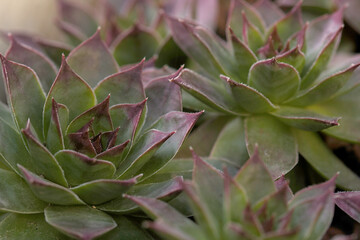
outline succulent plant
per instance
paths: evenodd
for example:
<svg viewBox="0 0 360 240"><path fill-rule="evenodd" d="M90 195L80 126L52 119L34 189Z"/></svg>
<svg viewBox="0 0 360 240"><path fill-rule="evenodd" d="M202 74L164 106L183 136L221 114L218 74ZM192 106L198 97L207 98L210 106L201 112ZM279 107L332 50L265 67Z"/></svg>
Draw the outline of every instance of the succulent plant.
<svg viewBox="0 0 360 240"><path fill-rule="evenodd" d="M154 0L138 1L134 0L118 1L107 0L103 1L95 1L95 4L87 6L81 6L65 0L59 0L59 13L58 26L63 30L73 43L79 43L91 35L96 31L98 25L102 27L102 35L114 54L114 56L119 65L132 64L139 61L144 57L149 58L156 56L157 62L157 66L170 65L179 66L186 60L184 55L174 43L165 24L163 13L169 14L173 16L184 17L191 19L196 19L197 22L213 27L217 18L217 0L186 0L182 1L170 0ZM122 54L125 49L128 54Z"/></svg>
<svg viewBox="0 0 360 240"><path fill-rule="evenodd" d="M182 182L182 186L187 196L194 214L195 222L180 213L161 200L143 197L127 196L138 204L155 222L145 222L145 226L153 230L165 239L189 240L214 239L242 239L246 240L265 239L281 239L314 240L321 239L330 225L334 212L334 197L335 177L327 182L306 188L293 195L286 180L282 178L274 182L270 174L261 160L256 150L253 155L233 178L227 171L221 172L210 165L197 156L194 156L194 168L192 181Z"/></svg>
<svg viewBox="0 0 360 240"><path fill-rule="evenodd" d="M304 24L301 17L301 2L285 15L273 2L265 0L256 2L254 6L242 0L233 0L229 12L227 43L205 28L185 20L168 16L167 21L175 41L179 46L193 61L192 69L185 69L171 81L179 85L184 91L184 107L192 109L205 109L212 113L205 122L191 136L187 145L195 146L201 156L223 157L240 166L247 160L248 154L253 156L255 145L259 144L259 153L274 179L289 172L298 162L298 151L323 176L331 178L337 171L341 172L336 184L347 189L360 189L360 179L339 160L326 146L315 132L321 131L329 135L351 142L359 142L358 119L359 83L358 78L351 78L359 63L351 64L347 58L337 65L330 62L339 42L343 27L342 18L343 8L330 15L326 15ZM189 155L186 149L178 157L184 157Z"/></svg>
<svg viewBox="0 0 360 240"><path fill-rule="evenodd" d="M67 57L63 56L60 69L42 52L13 38L12 44L5 57L1 56L8 103L0 105L0 208L2 213L0 223L0 239L66 239L70 237L84 240L99 239L153 239L149 233L141 229L137 219L128 215L137 211L137 206L131 201L122 197L123 193L147 196L169 200L181 190L178 181L179 177L164 179L160 183L148 180L173 158L198 117L200 113L183 113L179 87L174 84L169 84L168 78L175 76L164 76L149 80L145 87L142 81L142 71L145 61L120 69L100 37L99 31L93 36L71 51Z"/></svg>
<svg viewBox="0 0 360 240"><path fill-rule="evenodd" d="M355 30L359 33L360 31L360 18L357 13L360 6L359 2L355 0L330 0L322 1L324 0L319 1L303 0L302 9L303 7L303 13L310 18L316 16L322 13L331 13L344 6L346 6L344 13L344 18L347 23ZM299 0L276 0L277 5L283 8L290 8L297 4Z"/></svg>

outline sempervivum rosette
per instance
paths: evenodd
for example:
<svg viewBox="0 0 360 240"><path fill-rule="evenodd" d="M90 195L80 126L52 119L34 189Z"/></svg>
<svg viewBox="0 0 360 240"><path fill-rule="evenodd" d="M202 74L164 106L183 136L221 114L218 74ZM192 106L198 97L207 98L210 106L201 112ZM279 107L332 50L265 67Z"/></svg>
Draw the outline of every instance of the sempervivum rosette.
<svg viewBox="0 0 360 240"><path fill-rule="evenodd" d="M5 57L1 57L9 108L1 104L0 127L0 206L1 212L0 239L65 239L69 237L86 240L95 238L106 239L127 239L131 238L152 239L151 235L142 229L135 218L128 215L138 209L130 200L122 198L123 193L166 199L171 199L180 190L177 177L155 182L148 179L173 158L200 113L188 113L180 112L182 107L179 87L168 83L169 76L158 77L147 82L147 86L143 87L142 76L143 62L120 69L100 37L99 31L72 51L67 58L63 57L60 69L42 52L13 38L12 44ZM171 95L171 102L167 99Z"/></svg>
<svg viewBox="0 0 360 240"><path fill-rule="evenodd" d="M269 0L257 1L252 5L242 0L233 0L230 9L228 23L227 43L208 30L189 21L171 17L167 18L174 40L179 46L196 64L192 65L197 72L191 69L185 69L171 81L176 83L187 93L184 97L184 106L193 109L206 109L215 113L209 116L208 121L198 128L189 139L191 145L200 149L199 155L225 158L240 166L253 154L255 145L259 144L259 153L274 178L287 173L297 164L299 153L324 177L329 178L337 172L342 172L336 182L342 187L348 189L360 189L360 179L341 162L327 147L316 132L321 132L351 142L359 142L357 127L359 123L359 84L358 77L351 77L359 64L352 58L344 59L340 62L331 62L331 58L337 49L343 27L342 16L343 8L330 15L326 15L307 23L303 23L301 15L301 0L287 15ZM185 152L178 157L190 156Z"/></svg>

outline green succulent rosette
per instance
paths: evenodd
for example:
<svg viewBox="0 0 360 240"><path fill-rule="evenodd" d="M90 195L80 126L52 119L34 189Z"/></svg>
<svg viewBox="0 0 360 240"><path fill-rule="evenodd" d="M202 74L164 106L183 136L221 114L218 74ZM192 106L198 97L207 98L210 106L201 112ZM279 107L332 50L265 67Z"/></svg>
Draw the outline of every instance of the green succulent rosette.
<svg viewBox="0 0 360 240"><path fill-rule="evenodd" d="M159 234L163 239L180 240L206 240L215 239L268 240L318 240L322 239L331 223L334 212L334 199L335 177L326 182L303 189L294 195L283 177L274 182L270 174L256 151L255 153L232 178L227 171L221 172L195 155L194 160L194 168L192 181L182 182L182 186L194 214L194 221L186 217L163 201L151 198L131 196L127 196L138 204L149 216L155 220L154 222L146 222L144 225Z"/></svg>
<svg viewBox="0 0 360 240"><path fill-rule="evenodd" d="M138 207L130 200L123 198L124 193L170 200L180 192L179 177L173 176L156 182L149 180L173 158L186 136L201 113L183 113L179 86L168 83L168 78L176 75L153 77L147 76L146 87L142 81L148 69L143 61L134 65L119 68L105 44L101 39L99 31L90 38L71 51L67 57L63 56L60 68L40 48L26 44L13 36L11 46L5 57L1 55L8 105L0 104L0 239L66 239L71 238L87 240L94 239L154 239L149 233L140 227L138 217Z"/></svg>
<svg viewBox="0 0 360 240"><path fill-rule="evenodd" d="M301 1L287 15L271 1L258 1L252 5L242 0L233 0L229 11L227 41L222 40L214 33L203 27L188 21L167 16L167 22L177 45L194 61L189 69L185 69L171 81L177 84L183 89L184 107L191 109L206 109L209 114L201 126L194 131L184 149L177 157L182 158L191 156L186 146L195 146L199 155L214 158L225 158L239 167L254 153L255 146L259 145L259 153L273 177L277 178L289 172L298 162L299 152L323 177L330 178L337 172L341 171L336 183L344 189L360 189L360 179L339 160L327 147L316 132L320 132L353 143L358 143L359 105L358 59L352 58L332 58L339 43L343 26L342 18L343 8L330 15L325 15L308 23L303 23L301 15Z"/></svg>

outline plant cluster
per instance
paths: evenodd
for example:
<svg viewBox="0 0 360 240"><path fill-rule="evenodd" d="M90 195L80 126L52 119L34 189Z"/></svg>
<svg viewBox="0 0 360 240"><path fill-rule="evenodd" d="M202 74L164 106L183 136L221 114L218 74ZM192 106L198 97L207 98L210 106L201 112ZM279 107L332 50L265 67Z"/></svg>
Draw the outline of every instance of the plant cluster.
<svg viewBox="0 0 360 240"><path fill-rule="evenodd" d="M94 1L87 6L79 6L68 0L59 0L59 16L57 24L70 40L66 43L50 41L19 33L8 34L10 46L4 56L0 54L6 103L0 103L0 239L82 239L165 239L188 240L218 239L265 240L319 240L324 238L333 220L335 204L356 221L360 223L360 177L334 154L324 139L330 137L352 144L360 144L360 93L359 56L349 52L345 54L339 52L344 27L343 16L356 25L344 3L320 1L315 5L310 1L230 0L226 10L218 0L154 0ZM315 177L308 179L299 166L304 158L308 164L307 168ZM307 14L315 8L329 13L321 16ZM357 236L336 236L349 240ZM302 180L306 183L293 187ZM344 191L335 191L335 186Z"/></svg>

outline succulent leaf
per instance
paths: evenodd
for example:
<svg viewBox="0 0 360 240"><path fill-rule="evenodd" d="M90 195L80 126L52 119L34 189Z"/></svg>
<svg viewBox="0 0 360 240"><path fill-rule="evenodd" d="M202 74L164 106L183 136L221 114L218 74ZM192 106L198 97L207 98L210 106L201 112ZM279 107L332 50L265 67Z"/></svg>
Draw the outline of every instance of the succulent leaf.
<svg viewBox="0 0 360 240"><path fill-rule="evenodd" d="M41 200L46 202L61 205L84 205L85 203L74 193L70 190L62 186L49 181L31 172L25 168L20 165L17 165L23 174L23 176L28 184L30 188L36 197Z"/></svg>
<svg viewBox="0 0 360 240"><path fill-rule="evenodd" d="M6 59L23 64L30 67L36 72L38 76L42 86L46 92L50 89L52 83L56 76L56 73L58 70L54 63L44 54L34 48L20 43L14 36L10 35L11 42L11 46L6 53Z"/></svg>
<svg viewBox="0 0 360 240"><path fill-rule="evenodd" d="M64 172L55 158L43 144L37 140L33 134L30 129L30 121L28 121L27 127L22 130L24 137L27 141L29 151L31 156L33 160L33 168L37 174L42 175L49 180L53 182L61 185L67 187L67 182L64 175Z"/></svg>
<svg viewBox="0 0 360 240"><path fill-rule="evenodd" d="M178 71L170 76L163 77L156 79L149 83L146 87L146 94L149 99L147 102L147 106L148 110L146 122L147 124L151 124L155 122L158 118L168 112L175 111L181 111L182 109L181 96L181 92L180 88L177 84L173 83L169 83L169 78L173 77L178 75L182 68L181 67ZM145 125L144 128L148 127L148 125ZM158 107L162 105L164 107Z"/></svg>
<svg viewBox="0 0 360 240"><path fill-rule="evenodd" d="M69 121L73 120L77 116L95 105L95 95L93 91L89 85L77 75L74 73L67 63L63 56L62 64L55 80L47 96L45 103L43 115L44 130L44 134L47 135L49 124L51 118L52 100L53 99L58 103L64 104L69 110ZM78 101L74 101L75 98Z"/></svg>
<svg viewBox="0 0 360 240"><path fill-rule="evenodd" d="M121 173L121 175L117 174L119 179L127 179L137 172L146 164L147 164L152 157L165 141L169 139L175 132L168 133L155 130L149 130L136 142L136 146L130 150L129 154L125 160L121 162L118 168L118 173Z"/></svg>
<svg viewBox="0 0 360 240"><path fill-rule="evenodd" d="M38 136L43 140L43 135L41 131L42 127L41 113L45 100L45 94L35 72L31 68L8 60L2 56L0 56L7 90L7 96L14 119L18 128L20 129L25 128L29 117L34 123L34 127Z"/></svg>
<svg viewBox="0 0 360 240"><path fill-rule="evenodd" d="M228 90L225 81L219 80L214 81L210 79L200 75L188 69L184 69L179 76L173 79L172 81L182 87L191 94L201 101L213 108L217 110L222 112L229 113L230 109L233 110L232 102L227 98ZM240 111L242 110L238 107L234 110Z"/></svg>
<svg viewBox="0 0 360 240"><path fill-rule="evenodd" d="M94 159L80 153L70 150L61 150L55 154L55 157L64 171L65 176L70 186L76 186L86 182L98 179L110 179L114 176L116 169L112 163L107 161Z"/></svg>
<svg viewBox="0 0 360 240"><path fill-rule="evenodd" d="M360 195L358 191L355 191L351 192L339 192L335 194L335 201L336 205L340 208L351 217L358 222L360 222L360 216L359 211L360 213L359 205L359 197Z"/></svg>
<svg viewBox="0 0 360 240"><path fill-rule="evenodd" d="M145 99L145 95L143 87L141 80L142 71L144 64L144 60L139 63L127 69L115 74L108 76L98 83L94 90L98 101L102 101L104 99L110 94L110 106L117 104L126 103L136 103L141 101Z"/></svg>
<svg viewBox="0 0 360 240"><path fill-rule="evenodd" d="M115 105L110 108L110 114L113 121L114 126L119 126L121 130L121 135L117 137L116 142L120 143L129 139L132 140L134 139L136 131L141 127L141 117L146 109L145 110L146 99L140 103L134 104L121 104Z"/></svg>
<svg viewBox="0 0 360 240"><path fill-rule="evenodd" d="M219 134L211 150L210 157L214 157L225 158L231 160L231 162L235 163L239 166L242 166L249 157L246 150L245 133L244 124L242 119L236 118L229 122L222 130ZM197 150L198 148L197 144L193 146L197 146ZM208 135L205 137L208 138Z"/></svg>
<svg viewBox="0 0 360 240"><path fill-rule="evenodd" d="M88 204L93 205L98 205L122 196L130 187L136 184L137 180L140 176L140 175L128 180L116 180L102 179L96 180L79 185L71 189L74 193L78 195L80 199L81 199Z"/></svg>
<svg viewBox="0 0 360 240"><path fill-rule="evenodd" d="M157 49L159 45L159 37L153 32L149 29L145 28L140 25L136 25L128 30L120 34L117 39L115 39L113 44L114 52L114 56L116 60L119 65L124 65L136 63L145 58L149 59L155 54ZM133 54L123 54L129 52L129 51Z"/></svg>
<svg viewBox="0 0 360 240"><path fill-rule="evenodd" d="M226 77L222 77L223 79L227 81L230 86L233 97L233 98L237 100L242 109L244 109L247 111L251 113L261 113L273 111L278 108L273 103L260 92L253 88L247 85L242 83L238 83Z"/></svg>
<svg viewBox="0 0 360 240"><path fill-rule="evenodd" d="M127 193L133 196L139 196L151 198L156 198L166 200L171 199L179 193L182 189L180 183L182 177L176 177L165 181L154 183L139 184L131 188ZM128 199L123 197L118 198L111 201L97 206L101 210L112 213L110 212L121 214L135 212L138 210L138 206L135 203Z"/></svg>
<svg viewBox="0 0 360 240"><path fill-rule="evenodd" d="M310 131L319 131L330 127L339 125L338 120L340 118L335 118L324 116L308 110L304 109L297 108L291 107L283 107L271 113L271 114L284 123L290 126L300 129Z"/></svg>
<svg viewBox="0 0 360 240"><path fill-rule="evenodd" d="M30 214L41 213L47 204L38 199L31 191L27 186L27 184L16 174L10 171L0 169L0 175L2 180L0 183L0 197L1 202L0 207L2 211L18 213L25 214Z"/></svg>
<svg viewBox="0 0 360 240"><path fill-rule="evenodd" d="M249 72L248 84L262 93L267 97L274 103L279 103L289 98L295 94L298 90L300 83L300 78L298 73L296 69L290 65L284 63L278 62L275 58L268 60L260 61L254 64L251 68Z"/></svg>
<svg viewBox="0 0 360 240"><path fill-rule="evenodd" d="M91 240L113 229L117 226L116 222L107 214L94 208L86 206L50 206L45 209L45 218L46 222L61 232L62 232L71 237L83 240Z"/></svg>
<svg viewBox="0 0 360 240"><path fill-rule="evenodd" d="M154 174L154 169L159 169L165 165L175 156L183 142L186 136L187 136L202 113L203 112L193 113L186 113L173 111L168 113L164 115L156 122L150 127L160 131L167 132L173 131L175 132L155 153L148 163L144 165L141 169L137 174L144 173L144 179Z"/></svg>
<svg viewBox="0 0 360 240"><path fill-rule="evenodd" d="M307 160L312 167L325 177L330 179L333 176L338 172L340 173L336 180L336 184L341 187L345 189L360 190L360 178L354 173L339 159L331 152L321 140L320 137L313 133L305 131L298 130L294 133L296 133L296 137L301 155ZM323 160L326 159L326 161Z"/></svg>
<svg viewBox="0 0 360 240"><path fill-rule="evenodd" d="M107 47L102 41L100 35L99 29L92 37L85 41L73 50L72 50L67 58L68 63L74 71L86 81L92 87L96 86L99 81L104 78L110 75L118 72L118 66L115 61L113 57Z"/></svg>
<svg viewBox="0 0 360 240"><path fill-rule="evenodd" d="M248 151L251 157L254 153L257 144L258 146L259 155L269 170L273 178L277 178L291 170L298 162L297 143L294 135L289 127L273 117L265 115L258 116L254 116L246 118L245 123L246 142ZM276 158L276 162L272 160Z"/></svg>
<svg viewBox="0 0 360 240"><path fill-rule="evenodd" d="M180 21L172 17L167 17L166 19L173 36L174 40L178 45L187 55L196 60L196 62L200 64L200 66L206 69L213 69L209 72L216 77L220 74L224 74L223 70L220 64L211 51L210 47L201 39L194 32L194 28L188 23L184 21Z"/></svg>
<svg viewBox="0 0 360 240"><path fill-rule="evenodd" d="M7 239L17 239L21 240L30 239L36 239L43 240L50 239L69 240L69 238L50 226L45 220L43 214L9 214L0 224L0 238Z"/></svg>

